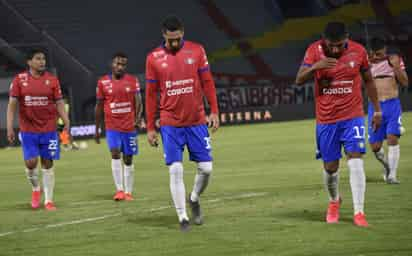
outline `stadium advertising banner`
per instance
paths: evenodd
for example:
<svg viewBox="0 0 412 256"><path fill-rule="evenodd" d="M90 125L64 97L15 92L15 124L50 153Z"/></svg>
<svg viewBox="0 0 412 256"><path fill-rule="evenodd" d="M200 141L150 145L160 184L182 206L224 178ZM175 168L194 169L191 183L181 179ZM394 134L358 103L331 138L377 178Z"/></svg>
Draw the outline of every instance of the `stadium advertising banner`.
<svg viewBox="0 0 412 256"><path fill-rule="evenodd" d="M313 117L314 111L313 103L314 97L313 84L308 84L304 86L298 86L294 85L294 78L284 77L286 78L267 78L255 76L229 75L225 74L215 74L215 77L220 114L220 119L222 124L250 123L257 122L268 122L278 120L300 119L304 118Z"/></svg>

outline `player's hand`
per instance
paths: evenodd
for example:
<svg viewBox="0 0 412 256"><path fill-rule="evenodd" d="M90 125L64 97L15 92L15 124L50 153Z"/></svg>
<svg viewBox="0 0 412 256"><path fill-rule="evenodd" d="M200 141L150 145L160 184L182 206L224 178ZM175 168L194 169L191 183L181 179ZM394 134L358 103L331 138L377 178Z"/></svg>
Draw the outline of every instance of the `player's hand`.
<svg viewBox="0 0 412 256"><path fill-rule="evenodd" d="M373 131L376 131L381 126L382 118L382 112L374 112L372 120L372 125Z"/></svg>
<svg viewBox="0 0 412 256"><path fill-rule="evenodd" d="M96 144L100 144L100 133L97 129L95 133L94 139L96 143Z"/></svg>
<svg viewBox="0 0 412 256"><path fill-rule="evenodd" d="M395 68L399 68L400 66L400 57L397 55L389 55L388 58L388 60L391 66L393 66Z"/></svg>
<svg viewBox="0 0 412 256"><path fill-rule="evenodd" d="M337 63L337 59L328 57L329 58L324 58L314 64L313 67L314 70L323 69L327 69L335 67Z"/></svg>
<svg viewBox="0 0 412 256"><path fill-rule="evenodd" d="M136 118L135 125L134 125L136 129L137 129L141 128L142 120L141 118Z"/></svg>
<svg viewBox="0 0 412 256"><path fill-rule="evenodd" d="M15 141L15 133L13 129L7 129L7 137L10 144L13 144Z"/></svg>
<svg viewBox="0 0 412 256"><path fill-rule="evenodd" d="M148 141L151 146L156 147L158 146L158 136L156 131L147 131L147 137Z"/></svg>
<svg viewBox="0 0 412 256"><path fill-rule="evenodd" d="M208 126L212 128L212 132L213 132L217 131L220 125L218 114L215 113L211 113L209 116L208 122Z"/></svg>

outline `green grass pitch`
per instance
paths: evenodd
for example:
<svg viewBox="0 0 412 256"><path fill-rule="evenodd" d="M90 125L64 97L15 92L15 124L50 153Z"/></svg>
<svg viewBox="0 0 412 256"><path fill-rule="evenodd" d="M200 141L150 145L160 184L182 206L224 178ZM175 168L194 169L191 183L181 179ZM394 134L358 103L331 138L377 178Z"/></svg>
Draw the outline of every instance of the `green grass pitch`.
<svg viewBox="0 0 412 256"><path fill-rule="evenodd" d="M343 198L340 223L335 225L325 225L324 218L327 202L327 195L323 187L321 162L314 160L314 120L224 127L213 135L214 171L210 186L201 199L206 221L203 226L194 226L190 233L179 232L176 214L171 201L168 183L168 172L163 163L161 148L152 148L147 145L145 134L139 138L140 154L135 160L135 202L115 202L111 200L114 190L110 167L110 157L105 142L98 146L89 140L89 149L76 152L62 152L62 159L55 164L56 174L55 202L58 208L57 212L34 211L29 208L30 188L25 177L20 148L0 150L0 255L106 255L114 256L137 255L235 255L412 255L412 113L405 113L403 119L406 133L401 140L401 158L398 171L401 185L385 185L381 178L381 167L369 151L365 157L365 166L367 178L366 212L370 227L366 229L355 227L352 223L352 203L346 162L341 160L341 194ZM188 161L185 154L185 180L187 193L191 190L196 166Z"/></svg>

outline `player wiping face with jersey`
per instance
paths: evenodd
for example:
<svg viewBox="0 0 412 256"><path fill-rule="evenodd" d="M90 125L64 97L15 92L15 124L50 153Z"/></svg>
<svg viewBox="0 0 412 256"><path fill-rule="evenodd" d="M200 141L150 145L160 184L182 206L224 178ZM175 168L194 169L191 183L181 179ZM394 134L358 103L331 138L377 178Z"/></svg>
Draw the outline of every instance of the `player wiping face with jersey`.
<svg viewBox="0 0 412 256"><path fill-rule="evenodd" d="M384 39L379 37L373 37L369 43L369 57L371 68L371 72L377 88L378 96L383 114L383 120L382 125L378 130L373 130L369 124L369 142L377 160L383 165L383 176L385 181L389 184L399 184L397 177L397 171L400 155L399 137L401 136L402 118L402 113L400 101L398 97L399 93L398 84L404 87L408 87L408 78L402 58L397 53L388 54L388 50ZM368 112L368 119L370 125L375 111L374 106L369 101ZM388 148L388 153L386 156L382 145L384 140L387 140Z"/></svg>
<svg viewBox="0 0 412 256"><path fill-rule="evenodd" d="M362 94L361 92L362 80L364 81L367 93L377 110L372 119L372 125L374 129L379 127L381 120L381 113L377 98L376 88L372 79L367 58L367 53L363 46L349 39L345 24L338 22L329 22L325 28L323 38L313 43L307 48L304 59L296 77L296 83L301 84L313 78L315 81L317 158L321 158L324 163L324 181L330 196L330 201L326 219L328 223L337 223L339 218L340 197L338 189L338 174L339 160L342 156L341 153L342 147L348 159L348 165L350 172L350 182L353 196L354 214L354 224L360 226L367 226L364 210L365 177L362 156L365 152L365 130Z"/></svg>

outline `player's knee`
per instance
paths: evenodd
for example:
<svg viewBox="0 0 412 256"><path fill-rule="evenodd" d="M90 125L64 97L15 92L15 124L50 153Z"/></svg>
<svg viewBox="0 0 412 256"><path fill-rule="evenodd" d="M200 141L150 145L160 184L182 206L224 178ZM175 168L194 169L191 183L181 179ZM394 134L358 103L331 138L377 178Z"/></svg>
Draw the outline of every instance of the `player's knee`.
<svg viewBox="0 0 412 256"><path fill-rule="evenodd" d="M121 155L120 150L114 149L112 149L111 152L112 159L120 159L121 157Z"/></svg>
<svg viewBox="0 0 412 256"><path fill-rule="evenodd" d="M31 169L35 169L37 166L37 158L32 158L34 159L26 160L25 163L26 167L31 170Z"/></svg>
<svg viewBox="0 0 412 256"><path fill-rule="evenodd" d="M41 164L43 169L49 169L53 167L53 161L48 159L41 159Z"/></svg>
<svg viewBox="0 0 412 256"><path fill-rule="evenodd" d="M371 148L373 152L377 152L380 151L381 147L381 144L379 143L373 143L372 145L371 143Z"/></svg>
<svg viewBox="0 0 412 256"><path fill-rule="evenodd" d="M398 136L390 134L390 135L387 136L387 141L388 145L393 146L398 145Z"/></svg>
<svg viewBox="0 0 412 256"><path fill-rule="evenodd" d="M169 166L169 171L171 175L183 175L183 166L181 162L174 162L170 165Z"/></svg>
<svg viewBox="0 0 412 256"><path fill-rule="evenodd" d="M129 166L132 165L133 161L132 162L133 158L131 155L125 155L124 154L123 159L124 164Z"/></svg>
<svg viewBox="0 0 412 256"><path fill-rule="evenodd" d="M332 174L338 171L339 165L339 161L334 161L332 162L325 162L324 164L324 168L328 173Z"/></svg>
<svg viewBox="0 0 412 256"><path fill-rule="evenodd" d="M213 169L213 166L211 161L207 162L198 162L197 166L198 168L199 173L203 174L210 175Z"/></svg>

